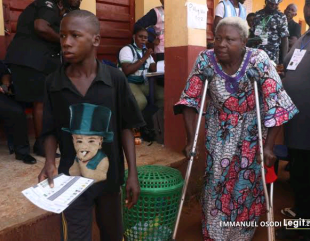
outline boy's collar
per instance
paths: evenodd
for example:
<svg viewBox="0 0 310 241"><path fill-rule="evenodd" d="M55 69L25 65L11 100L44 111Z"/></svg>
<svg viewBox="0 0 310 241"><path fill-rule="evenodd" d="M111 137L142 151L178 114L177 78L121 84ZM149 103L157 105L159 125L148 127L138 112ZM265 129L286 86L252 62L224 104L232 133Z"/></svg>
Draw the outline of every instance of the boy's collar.
<svg viewBox="0 0 310 241"><path fill-rule="evenodd" d="M66 76L65 71L66 66L64 65L57 71L51 86L51 91L59 91L66 88L71 90L74 91L74 89L72 89L72 83L69 82L70 79ZM108 67L104 64L97 60L98 69L97 71L97 75L94 81L100 81L104 83L109 86L112 86L112 80L109 70L108 72Z"/></svg>

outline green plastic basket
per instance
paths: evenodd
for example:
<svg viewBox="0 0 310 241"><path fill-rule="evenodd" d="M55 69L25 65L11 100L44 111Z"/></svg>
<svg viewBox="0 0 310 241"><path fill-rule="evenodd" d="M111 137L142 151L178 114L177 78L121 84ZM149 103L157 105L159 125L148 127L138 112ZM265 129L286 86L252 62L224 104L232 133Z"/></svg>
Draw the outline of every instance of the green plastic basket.
<svg viewBox="0 0 310 241"><path fill-rule="evenodd" d="M184 181L179 171L170 167L151 165L138 167L138 175L141 191L139 199L136 205L132 209L128 210L125 206L125 201L126 193L125 186L123 186L123 217L125 232L125 240L130 241L160 241L171 240L174 227L176 220ZM128 171L126 171L125 178L127 179L128 175Z"/></svg>

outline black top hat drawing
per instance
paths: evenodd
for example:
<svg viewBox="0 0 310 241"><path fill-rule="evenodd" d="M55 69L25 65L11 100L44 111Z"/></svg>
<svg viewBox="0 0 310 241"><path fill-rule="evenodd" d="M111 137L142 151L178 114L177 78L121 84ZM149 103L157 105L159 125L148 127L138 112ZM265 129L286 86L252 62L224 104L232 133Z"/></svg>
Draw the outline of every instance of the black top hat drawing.
<svg viewBox="0 0 310 241"><path fill-rule="evenodd" d="M103 136L103 142L112 142L114 136L113 132L109 132L108 129L111 117L111 110L103 106L90 104L86 103L80 103L82 104L77 104L69 106L70 112L70 128L62 128L63 132L64 131L70 132L71 134L82 135L86 135Z"/></svg>

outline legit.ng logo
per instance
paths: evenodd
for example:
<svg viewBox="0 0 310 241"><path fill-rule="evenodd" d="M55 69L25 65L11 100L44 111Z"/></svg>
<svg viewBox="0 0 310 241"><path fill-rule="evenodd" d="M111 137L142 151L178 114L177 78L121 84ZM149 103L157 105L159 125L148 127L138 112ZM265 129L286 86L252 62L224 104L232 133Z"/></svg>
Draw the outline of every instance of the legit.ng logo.
<svg viewBox="0 0 310 241"><path fill-rule="evenodd" d="M291 230L298 230L296 229L303 230L310 230L310 219L304 219L298 218L300 219L284 219L284 221L283 223L286 228L286 229Z"/></svg>

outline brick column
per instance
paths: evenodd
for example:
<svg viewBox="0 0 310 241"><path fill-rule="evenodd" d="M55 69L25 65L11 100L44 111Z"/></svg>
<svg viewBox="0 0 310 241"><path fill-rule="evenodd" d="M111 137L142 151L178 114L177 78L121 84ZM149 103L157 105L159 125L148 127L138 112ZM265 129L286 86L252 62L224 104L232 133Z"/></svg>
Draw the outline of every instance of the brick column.
<svg viewBox="0 0 310 241"><path fill-rule="evenodd" d="M84 10L87 10L95 14L96 14L96 0L83 0L81 3L81 4L80 8Z"/></svg>
<svg viewBox="0 0 310 241"><path fill-rule="evenodd" d="M206 30L194 29L187 28L187 8L185 4L188 0L169 0L165 2L165 146L177 151L181 151L186 142L186 137L183 119L182 115L175 116L173 113L173 106L179 99L181 93L185 86L186 81L192 69L194 63L199 52L206 48ZM206 0L190 0L194 3L206 5Z"/></svg>

